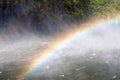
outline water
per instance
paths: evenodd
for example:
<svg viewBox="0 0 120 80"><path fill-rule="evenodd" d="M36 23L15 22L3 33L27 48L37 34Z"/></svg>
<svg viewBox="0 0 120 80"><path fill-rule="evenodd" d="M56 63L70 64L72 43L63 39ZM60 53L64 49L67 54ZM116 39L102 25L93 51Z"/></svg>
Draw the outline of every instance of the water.
<svg viewBox="0 0 120 80"><path fill-rule="evenodd" d="M90 31L83 35L85 37L78 37L73 40L60 49L56 51L55 52L56 56L52 57L49 61L45 62L42 66L38 66L35 71L31 72L24 80L41 80L39 79L46 80L94 80L119 80L120 78L120 61L119 63L120 59L119 60L120 54L120 40L119 36L120 30L118 22L117 24L113 23L115 25L108 25L107 27L97 28ZM47 45L51 45L51 41L54 41L54 39L51 35L51 37L47 38L47 36L42 37L33 35L34 36L28 35L30 36L26 36L20 40L9 42L9 40L4 43L0 46L0 79L3 80L16 80L19 72L28 61L33 59L33 57L34 57L44 49L47 49Z"/></svg>
<svg viewBox="0 0 120 80"><path fill-rule="evenodd" d="M17 80L18 75L24 67L26 63L33 60L33 57L39 56L37 55L44 50L46 50L48 45L54 46L50 43L55 42L56 34L58 38L62 30L64 33L62 34L66 34L66 30L70 28L74 28L74 26L69 25L73 23L67 24L66 23L71 21L68 19L64 9L64 5L62 1L60 0L56 3L56 0L50 1L49 0L50 4L49 7L54 9L50 10L46 7L47 1L45 0L41 0L41 3L37 2L36 4L34 0L9 0L9 2L6 1L8 0L2 0L2 3L0 3L0 80ZM53 57L46 62L41 65L43 66L38 66L35 71L31 72L30 73L24 80L120 80L120 46L120 40L119 36L120 32L120 21L115 21L117 22L108 23L102 28L100 28L94 29L86 33L81 37L78 37L66 44L55 52L56 56ZM42 9L41 8L41 7L43 7L45 11L37 11Z"/></svg>

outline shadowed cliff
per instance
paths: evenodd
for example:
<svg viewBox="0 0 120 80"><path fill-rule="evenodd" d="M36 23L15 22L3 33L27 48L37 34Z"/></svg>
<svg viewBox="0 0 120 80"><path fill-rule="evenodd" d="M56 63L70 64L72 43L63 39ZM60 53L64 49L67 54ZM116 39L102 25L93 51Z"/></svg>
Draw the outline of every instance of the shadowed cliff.
<svg viewBox="0 0 120 80"><path fill-rule="evenodd" d="M120 1L116 0L79 0L0 0L0 27L2 28L11 27L10 25L20 26L20 28L26 30L30 32L47 33L47 34L52 33L58 32L64 29L63 25L70 23L70 24L76 22L81 22L85 21L90 18L92 17L99 16L107 16L106 12L107 13L113 13L117 11L119 12L120 8L119 3L120 5Z"/></svg>

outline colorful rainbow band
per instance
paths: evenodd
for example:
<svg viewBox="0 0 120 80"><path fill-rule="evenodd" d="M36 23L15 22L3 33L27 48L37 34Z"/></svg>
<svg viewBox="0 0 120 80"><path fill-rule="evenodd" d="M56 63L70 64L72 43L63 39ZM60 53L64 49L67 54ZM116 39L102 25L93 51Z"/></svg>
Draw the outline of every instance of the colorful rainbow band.
<svg viewBox="0 0 120 80"><path fill-rule="evenodd" d="M109 19L99 19L99 18L91 20L86 23L78 25L72 25L72 26L77 28L70 30L69 30L65 33L63 34L65 35L62 35L56 38L54 42L50 44L53 46L48 46L46 49L39 53L37 57L34 57L32 61L28 62L29 63L25 65L24 70L23 68L19 74L18 73L17 80L24 80L29 74L30 73L35 69L36 69L37 66L39 66L47 59L51 56L52 56L56 53L54 53L56 50L61 48L61 46L62 48L64 44L77 37L78 36L79 36L91 30L91 29L99 27L99 25L102 25L109 22L119 20L120 18L120 16L116 16L116 17Z"/></svg>

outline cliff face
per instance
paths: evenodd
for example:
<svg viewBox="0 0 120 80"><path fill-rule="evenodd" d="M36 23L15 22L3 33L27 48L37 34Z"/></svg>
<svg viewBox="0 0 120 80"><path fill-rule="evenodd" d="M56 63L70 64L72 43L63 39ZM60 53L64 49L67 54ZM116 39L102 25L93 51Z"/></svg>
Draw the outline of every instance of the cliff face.
<svg viewBox="0 0 120 80"><path fill-rule="evenodd" d="M12 20L14 20L22 23L27 29L27 27L30 28L38 30L45 31L43 30L51 31L51 26L54 26L59 23L58 22L62 21L66 19L65 15L66 15L64 8L64 4L62 0L48 0L50 1L44 0L0 0L0 24L3 25L8 22Z"/></svg>
<svg viewBox="0 0 120 80"><path fill-rule="evenodd" d="M2 23L6 21L12 17L17 17L18 13L19 10L17 5L15 1L16 0L0 0L0 23Z"/></svg>
<svg viewBox="0 0 120 80"><path fill-rule="evenodd" d="M63 24L68 21L68 22L72 21L73 22L77 20L77 21L82 20L80 21L88 19L91 15L94 16L98 15L102 15L107 12L111 12L110 13L116 10L119 11L120 11L120 1L116 0L0 0L0 25L1 27L11 21L16 21L18 23L23 24L21 25L25 28L34 30L50 32L54 30L59 29L58 27L55 27L60 24L60 25Z"/></svg>
<svg viewBox="0 0 120 80"><path fill-rule="evenodd" d="M0 0L0 11L1 9L0 13L1 19L3 19L2 16L4 17L8 15L8 16L13 15L15 15L13 16L20 14L18 15L25 16L26 16L30 14L34 14L39 15L37 14L41 15L43 13L48 14L48 13L52 15L55 13L55 14L59 15L64 13L64 8L63 1L59 0L54 0L50 1L40 0L41 1L37 0ZM17 12L20 11L20 13Z"/></svg>

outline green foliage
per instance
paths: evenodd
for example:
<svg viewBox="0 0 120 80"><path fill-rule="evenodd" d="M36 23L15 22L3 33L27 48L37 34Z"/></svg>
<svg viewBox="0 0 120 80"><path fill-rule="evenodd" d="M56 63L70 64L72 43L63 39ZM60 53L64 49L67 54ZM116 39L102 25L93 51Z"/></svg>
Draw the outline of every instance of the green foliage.
<svg viewBox="0 0 120 80"><path fill-rule="evenodd" d="M86 18L90 16L92 16L105 15L105 13L113 13L115 11L119 11L120 9L120 0L64 0L65 8L66 13L71 17L77 18L75 17L82 19Z"/></svg>
<svg viewBox="0 0 120 80"><path fill-rule="evenodd" d="M68 17L75 18L83 18L85 16L85 12L83 8L85 8L83 6L83 2L85 1L75 0L64 0L65 8L66 13L70 16ZM85 7L88 5L84 4ZM87 1L88 0L86 0L86 1Z"/></svg>
<svg viewBox="0 0 120 80"><path fill-rule="evenodd" d="M1 4L3 0L0 0L0 4Z"/></svg>
<svg viewBox="0 0 120 80"><path fill-rule="evenodd" d="M113 12L114 10L118 10L120 7L119 3L120 5L120 1L118 0L93 0L95 1L91 0L90 1L90 7L93 14L94 15L101 15L107 12Z"/></svg>
<svg viewBox="0 0 120 80"><path fill-rule="evenodd" d="M105 15L107 13L112 13L116 11L118 11L119 13L120 9L120 0L61 0L63 1L59 0L14 0L14 4L16 5L20 5L20 6L23 10L24 11L20 13L20 14L25 16L31 14L35 14L33 15L39 16L43 13L49 13L49 15L53 17L54 20L58 20L57 16L54 9L56 6L56 4L61 4L57 7L61 7L61 5L64 5L63 10L65 10L65 12L69 18L70 19L75 20L73 19L77 19L78 21L78 19L82 20L86 19L91 16ZM30 3L28 2L31 2L33 4L31 8L28 8L30 7L26 5ZM6 2L8 5L7 7L9 7L9 5L10 0L6 0ZM0 0L0 4L3 4L1 3L5 0ZM63 3L58 3L61 1ZM5 13L5 10L4 11Z"/></svg>

